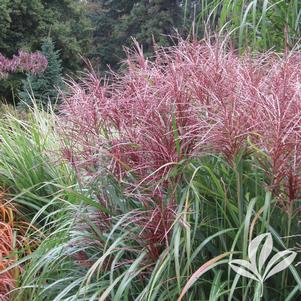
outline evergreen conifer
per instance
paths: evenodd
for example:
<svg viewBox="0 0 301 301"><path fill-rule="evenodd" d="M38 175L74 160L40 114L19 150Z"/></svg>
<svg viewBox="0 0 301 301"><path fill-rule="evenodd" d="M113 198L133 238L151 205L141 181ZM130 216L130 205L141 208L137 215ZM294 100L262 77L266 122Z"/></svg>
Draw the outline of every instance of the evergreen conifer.
<svg viewBox="0 0 301 301"><path fill-rule="evenodd" d="M62 68L60 56L60 51L55 49L55 45L51 38L48 37L44 42L42 46L42 52L48 60L48 65L46 69L43 73L37 74L27 74L27 78L22 81L23 85L22 91L20 91L19 96L21 100L21 105L25 103L30 106L32 105L32 101L34 97L37 104L43 108L46 109L49 104L53 105L59 103L58 95L58 91L63 88L62 72Z"/></svg>

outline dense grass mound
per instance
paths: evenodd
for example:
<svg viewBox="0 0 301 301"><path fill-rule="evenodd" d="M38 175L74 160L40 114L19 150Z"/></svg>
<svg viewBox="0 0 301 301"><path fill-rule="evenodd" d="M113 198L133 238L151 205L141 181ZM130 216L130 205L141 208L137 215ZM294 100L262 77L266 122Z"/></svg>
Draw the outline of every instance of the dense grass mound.
<svg viewBox="0 0 301 301"><path fill-rule="evenodd" d="M99 78L93 73L85 74L79 82L68 82L69 91L65 96L59 117L48 116L48 123L35 122L34 128L40 129L27 137L32 144L33 151L41 153L43 160L30 166L40 173L41 183L35 182L35 191L26 186L27 198L24 211L28 209L30 197L34 196L37 213L34 219L42 230L45 236L39 247L21 262L22 270L13 294L15 300L230 300L297 300L301 293L300 258L296 258L289 268L269 278L262 287L253 279L241 277L231 269L229 262L235 258L248 260L248 245L254 237L269 232L274 244L273 253L287 249L297 249L300 238L301 125L301 58L299 53L280 54L272 53L239 56L223 41L179 41L178 46L158 49L152 61L145 59L139 46L128 55L126 71L122 75L113 74L108 78ZM10 173L2 172L3 178L12 193L17 190ZM14 154L22 162L22 158L30 156L25 151ZM60 161L53 161L53 153L60 156ZM1 146L1 151L8 155L8 149ZM47 147L37 138L41 134ZM7 159L1 166L5 171Z"/></svg>

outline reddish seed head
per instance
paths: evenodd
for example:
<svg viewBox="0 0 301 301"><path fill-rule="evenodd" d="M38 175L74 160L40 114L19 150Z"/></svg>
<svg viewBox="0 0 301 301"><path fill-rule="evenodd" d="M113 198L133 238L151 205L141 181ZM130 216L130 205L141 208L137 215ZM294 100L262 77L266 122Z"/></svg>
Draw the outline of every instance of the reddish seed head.
<svg viewBox="0 0 301 301"><path fill-rule="evenodd" d="M65 130L68 140L72 142L72 159L89 174L99 174L102 167L108 168L127 184L129 189L141 187L151 195L155 192L164 193L167 184L165 180L175 165L192 156L199 156L207 151L222 154L232 165L239 152L246 154L253 150L248 143L248 138L269 157L268 163L261 163L271 181L272 189L284 187L279 195L285 194L291 203L299 194L299 183L301 164L300 146L301 128L300 120L301 112L301 66L299 53L286 58L276 57L268 53L261 56L253 57L248 53L241 57L220 43L179 41L177 46L157 50L154 61L150 61L144 58L141 48L130 54L126 62L128 69L121 75L113 74L110 81L100 80L93 74L86 76L81 83L70 82L70 91L62 108L64 114Z"/></svg>

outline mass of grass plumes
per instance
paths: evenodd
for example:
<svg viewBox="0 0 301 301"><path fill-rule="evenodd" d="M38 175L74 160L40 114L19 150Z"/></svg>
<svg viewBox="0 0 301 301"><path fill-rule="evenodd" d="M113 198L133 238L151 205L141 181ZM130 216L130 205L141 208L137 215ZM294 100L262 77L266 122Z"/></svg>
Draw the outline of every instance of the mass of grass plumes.
<svg viewBox="0 0 301 301"><path fill-rule="evenodd" d="M19 265L20 269L13 292L13 300L66 300L148 300L260 300L260 288L254 280L240 277L231 270L228 262L235 258L248 259L248 243L257 235L267 232L271 233L274 241L274 252L286 249L297 250L300 243L301 119L301 55L293 52L284 54L270 53L239 56L224 40L186 41L180 40L177 46L157 49L154 60L147 60L138 45L128 55L123 73L100 78L93 72L84 74L80 80L67 82L68 92L63 95L64 101L57 116L34 111L30 120L21 122L17 117L12 124L2 120L1 142L0 179L25 216L30 219L43 238L33 252L11 265L11 270ZM272 277L264 284L262 300L297 300L301 295L300 255L287 270ZM3 269L3 275L10 271L10 267Z"/></svg>
<svg viewBox="0 0 301 301"><path fill-rule="evenodd" d="M252 156L258 160L258 167L265 172L268 189L274 192L280 204L284 206L288 213L299 206L293 202L298 198L301 157L300 140L301 86L300 82L301 70L301 58L299 53L281 54L269 53L259 56L245 55L240 57L222 43L180 41L178 46L158 50L153 62L146 60L138 47L134 53L130 54L127 62L128 68L125 74L115 75L110 83L104 79L99 79L93 74L88 74L80 83L70 82L70 92L62 108L64 115L63 131L70 145L64 149L66 156L79 171L84 170L84 176L95 176L104 169L108 169L132 192L145 189L143 194L136 193L143 203L148 197L162 199L169 186L167 178L176 167L186 165L185 160L201 157L209 153L220 155L237 171L238 166L237 158L243 159Z"/></svg>

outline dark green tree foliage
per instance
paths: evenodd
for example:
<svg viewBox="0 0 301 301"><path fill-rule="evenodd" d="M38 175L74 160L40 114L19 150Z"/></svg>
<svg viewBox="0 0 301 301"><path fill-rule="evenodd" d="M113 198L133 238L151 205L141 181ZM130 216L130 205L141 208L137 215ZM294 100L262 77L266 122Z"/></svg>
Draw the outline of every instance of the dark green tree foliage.
<svg viewBox="0 0 301 301"><path fill-rule="evenodd" d="M87 11L85 1L75 0L0 0L0 52L6 56L10 56L14 54L20 49L34 51L39 49L43 40L50 32L52 37L56 42L58 48L63 50L61 54L64 70L77 70L81 61L79 54L85 55L90 47L92 28L86 13Z"/></svg>
<svg viewBox="0 0 301 301"><path fill-rule="evenodd" d="M58 103L58 90L63 88L62 71L61 61L59 51L55 49L54 43L51 38L47 38L44 42L42 46L42 52L48 60L48 65L46 69L43 73L39 74L27 74L27 79L22 81L23 85L23 90L19 93L20 99L23 101L19 104L22 105L22 102L28 105L32 105L33 96L38 105L45 109L46 109L50 102L52 105Z"/></svg>
<svg viewBox="0 0 301 301"><path fill-rule="evenodd" d="M90 55L93 60L99 59L102 69L105 69L107 64L116 69L120 60L124 58L123 46L130 46L133 38L137 39L140 44L142 44L145 54L152 54L154 40L159 45L170 45L173 41L167 36L176 34L176 29L181 27L183 19L183 14L182 7L178 1L172 0L91 0L89 4L90 10L90 14L94 27L94 35L93 39L94 47Z"/></svg>
<svg viewBox="0 0 301 301"><path fill-rule="evenodd" d="M92 28L91 23L87 15L86 1L76 0L0 0L0 53L7 57L10 57L21 49L26 51L33 52L40 49L43 39L49 35L56 41L56 47L61 50L60 56L62 60L63 72L68 73L77 71L82 67L83 62L80 56L86 56L91 47ZM11 102L16 91L20 89L21 79L24 78L22 74L13 74L8 79L0 81L0 93L1 97L5 97L8 102Z"/></svg>

